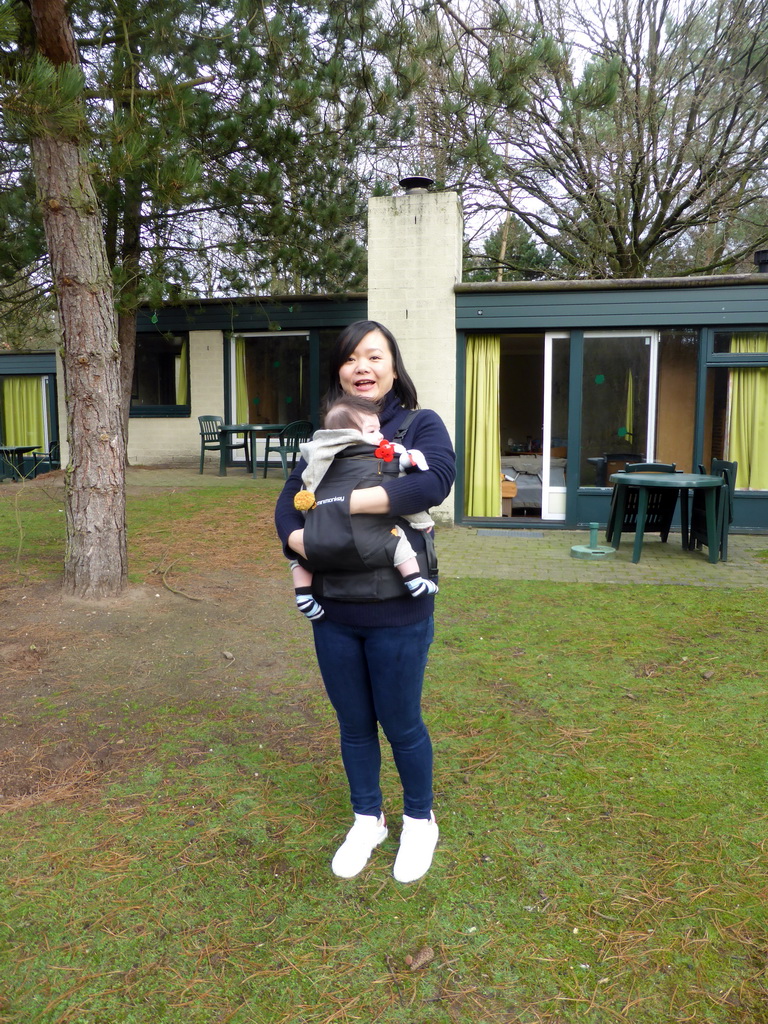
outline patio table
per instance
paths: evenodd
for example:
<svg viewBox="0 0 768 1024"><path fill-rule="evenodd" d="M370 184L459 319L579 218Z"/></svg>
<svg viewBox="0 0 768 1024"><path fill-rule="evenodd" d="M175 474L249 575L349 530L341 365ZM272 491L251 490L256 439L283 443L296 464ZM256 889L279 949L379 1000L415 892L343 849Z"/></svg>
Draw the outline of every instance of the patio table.
<svg viewBox="0 0 768 1024"><path fill-rule="evenodd" d="M628 489L633 487L639 490L636 529L632 561L637 564L641 555L648 502L648 491L662 489L676 489L680 497L682 536L683 549L688 550L688 491L698 489L704 490L709 562L716 563L719 558L719 546L717 539L716 489L723 486L723 477L703 474L689 473L620 472L611 475L609 479L617 489L616 520L611 542L614 549L618 549L620 542Z"/></svg>
<svg viewBox="0 0 768 1024"><path fill-rule="evenodd" d="M247 434L246 464L250 463L252 477L256 478L257 461L255 457L255 441L260 435L268 441L274 435L279 435L284 428L285 424L224 424L219 430L221 441L219 476L227 476L226 456L227 452L225 444L228 439L235 434Z"/></svg>
<svg viewBox="0 0 768 1024"><path fill-rule="evenodd" d="M24 455L28 454L39 449L40 445L22 446L8 446L4 445L0 447L0 459L4 460L7 465L11 467L20 479L24 479Z"/></svg>

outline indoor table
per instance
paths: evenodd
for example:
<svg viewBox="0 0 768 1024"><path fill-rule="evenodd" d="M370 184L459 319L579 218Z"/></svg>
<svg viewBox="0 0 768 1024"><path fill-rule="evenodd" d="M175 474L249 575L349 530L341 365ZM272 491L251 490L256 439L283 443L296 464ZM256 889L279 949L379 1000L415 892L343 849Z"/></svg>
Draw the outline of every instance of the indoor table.
<svg viewBox="0 0 768 1024"><path fill-rule="evenodd" d="M717 531L716 489L723 486L723 477L692 473L619 472L611 475L609 479L616 486L616 519L611 544L617 550L619 546L628 490L631 486L639 491L636 529L632 561L637 564L641 555L648 502L648 491L662 489L677 489L680 498L683 549L688 549L688 490L703 489L705 500L708 554L710 563L716 563L719 558L719 547Z"/></svg>

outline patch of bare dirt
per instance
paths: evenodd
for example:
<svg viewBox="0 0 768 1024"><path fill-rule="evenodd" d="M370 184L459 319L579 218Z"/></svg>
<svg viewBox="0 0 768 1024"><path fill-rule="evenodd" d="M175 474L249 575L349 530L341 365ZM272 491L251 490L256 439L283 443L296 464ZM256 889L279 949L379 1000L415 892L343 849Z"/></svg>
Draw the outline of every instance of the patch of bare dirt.
<svg viewBox="0 0 768 1024"><path fill-rule="evenodd" d="M220 721L224 729L234 701L266 708L253 722L254 737L278 749L318 742L328 729L317 724L312 697L320 685L312 650L309 624L296 612L286 567L266 574L263 566L252 572L199 564L194 572L154 577L152 585L129 588L120 599L90 604L62 597L58 584L14 584L6 575L0 582L0 619L3 625L0 652L0 811L42 802L83 796L151 758L165 731L184 723Z"/></svg>
<svg viewBox="0 0 768 1024"><path fill-rule="evenodd" d="M330 715L317 714L321 684L313 654L310 625L295 609L289 571L275 535L272 516L277 487L221 491L199 497L190 490L160 483L137 489L131 500L140 502L143 495L162 498L153 515L133 514L128 535L130 569L144 574L144 585L129 587L119 599L89 603L63 597L59 584L40 582L46 563L30 550L29 530L5 548L14 554L0 568L0 810L98 792L104 783L159 757L157 747L169 736L184 731L184 749L176 757L196 759L208 753L196 740L213 731L223 739L244 727L266 747L299 758L325 756L336 743ZM58 505L62 470L0 491L19 511L7 520L24 524L25 508Z"/></svg>

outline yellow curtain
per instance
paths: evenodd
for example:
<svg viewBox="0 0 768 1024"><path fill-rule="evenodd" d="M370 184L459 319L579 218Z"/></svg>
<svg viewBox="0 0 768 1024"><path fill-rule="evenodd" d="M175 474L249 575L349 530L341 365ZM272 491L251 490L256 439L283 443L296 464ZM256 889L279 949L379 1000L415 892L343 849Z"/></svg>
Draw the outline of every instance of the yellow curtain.
<svg viewBox="0 0 768 1024"><path fill-rule="evenodd" d="M248 398L246 368L246 344L245 339L238 337L235 341L235 359L236 423L250 423L250 416Z"/></svg>
<svg viewBox="0 0 768 1024"><path fill-rule="evenodd" d="M499 395L500 341L499 335L472 335L467 338L466 359L466 409L465 512L467 516L498 517L501 513L501 475L500 452Z"/></svg>
<svg viewBox="0 0 768 1024"><path fill-rule="evenodd" d="M20 446L34 445L42 449L46 448L43 413L43 396L41 378L37 376L7 376L2 379L2 427L3 443L7 445Z"/></svg>
<svg viewBox="0 0 768 1024"><path fill-rule="evenodd" d="M189 343L187 339L183 339L178 365L178 377L176 393L176 404L181 405L189 405Z"/></svg>
<svg viewBox="0 0 768 1024"><path fill-rule="evenodd" d="M729 427L729 460L738 462L737 489L768 490L768 367L746 367L730 370L731 400ZM733 336L730 351L742 353L768 353L768 334Z"/></svg>
<svg viewBox="0 0 768 1024"><path fill-rule="evenodd" d="M627 370L626 393L625 430L625 438L629 444L634 443L634 382L631 370Z"/></svg>

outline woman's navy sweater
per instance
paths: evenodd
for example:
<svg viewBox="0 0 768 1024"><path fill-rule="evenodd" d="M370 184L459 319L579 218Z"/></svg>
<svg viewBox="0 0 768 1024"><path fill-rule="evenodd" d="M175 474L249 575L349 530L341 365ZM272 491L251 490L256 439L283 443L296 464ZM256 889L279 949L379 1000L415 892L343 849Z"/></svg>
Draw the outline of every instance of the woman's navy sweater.
<svg viewBox="0 0 768 1024"><path fill-rule="evenodd" d="M455 478L455 454L447 431L441 419L432 410L420 410L409 426L403 442L406 448L415 448L423 452L429 467L428 471L414 471L403 476L388 478L382 482L390 501L390 516L402 516L428 510L444 501L449 493ZM363 603L341 601L322 598L327 620L351 626L396 626L412 624L433 615L434 596L412 597L407 594L402 597L380 602ZM275 511L275 524L287 558L293 558L294 554L287 548L287 539L293 531L304 527L304 515L293 507L293 498L302 487L301 474L306 464L301 459L287 481L278 499ZM408 411L400 405L393 391L384 400L380 415L381 429L385 438L392 440Z"/></svg>

